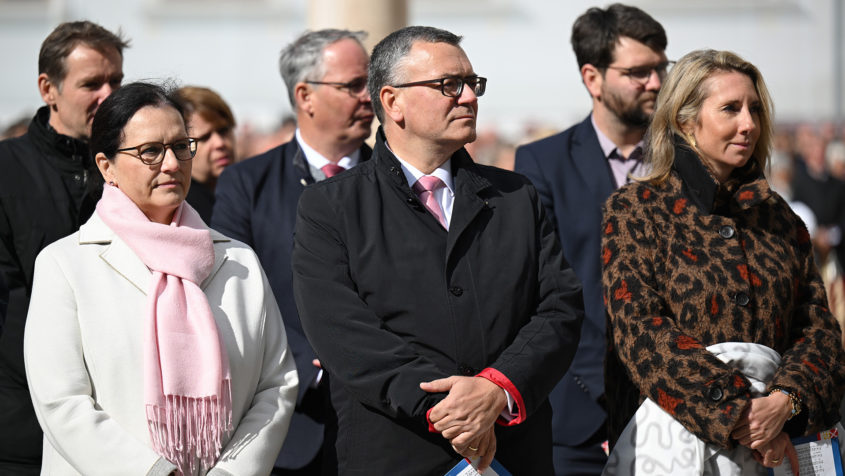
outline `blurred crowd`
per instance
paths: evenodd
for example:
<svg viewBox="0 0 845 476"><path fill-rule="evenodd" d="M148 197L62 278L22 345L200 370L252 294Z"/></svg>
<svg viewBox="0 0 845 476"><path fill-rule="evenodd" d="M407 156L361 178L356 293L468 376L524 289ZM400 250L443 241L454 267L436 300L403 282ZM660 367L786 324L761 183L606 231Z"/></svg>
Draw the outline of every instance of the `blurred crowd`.
<svg viewBox="0 0 845 476"><path fill-rule="evenodd" d="M88 21L62 23L45 39L39 57L38 89L45 104L30 116L0 126L0 429L0 474L129 474L141 469L155 476L261 474L292 476L457 474L467 464L515 475L654 475L652 460L666 467L690 463L690 474L762 474L789 461L795 476L808 462L795 451L806 438L841 432L845 382L845 158L845 125L822 123L773 124L773 103L759 69L730 51L694 50L674 60L666 57L667 35L661 24L637 7L618 4L587 9L573 24L571 42L592 111L575 125L526 123L516 135L477 126L479 99L487 90L454 33L425 25L400 28L366 51L366 32L331 29L306 32L280 51L279 68L293 112L267 131L249 117L236 117L220 92L201 86L123 82L123 51L129 40ZM639 437L655 428L662 432L659 439Z"/></svg>
<svg viewBox="0 0 845 476"><path fill-rule="evenodd" d="M236 139L236 154L239 159L251 157L262 153L290 140L293 136L296 128L296 119L290 115L284 115L275 127L268 130L257 127L247 120L244 120L243 124L238 127L235 133ZM21 136L26 133L32 114L27 113L7 124L3 124L0 134L0 140Z"/></svg>

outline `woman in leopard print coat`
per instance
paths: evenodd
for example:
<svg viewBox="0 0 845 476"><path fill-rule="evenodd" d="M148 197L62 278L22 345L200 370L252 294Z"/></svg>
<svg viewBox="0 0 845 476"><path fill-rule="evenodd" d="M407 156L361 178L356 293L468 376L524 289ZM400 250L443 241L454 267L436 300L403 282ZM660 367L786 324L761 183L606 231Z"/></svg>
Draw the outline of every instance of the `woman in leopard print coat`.
<svg viewBox="0 0 845 476"><path fill-rule="evenodd" d="M845 354L840 343L840 328L828 309L823 284L815 267L808 230L780 196L771 190L763 176L771 146L771 101L759 72L754 66L729 52L697 51L685 56L670 73L660 93L646 145L650 174L618 190L607 202L603 227L603 284L608 313L607 400L612 444L640 405L648 397L702 441L726 449L738 444L757 450L752 456L765 466L774 467L793 452L789 438L829 429L838 419L838 406L845 388ZM764 394L754 397L747 377L709 352L705 347L724 342L759 343L777 351L782 359Z"/></svg>

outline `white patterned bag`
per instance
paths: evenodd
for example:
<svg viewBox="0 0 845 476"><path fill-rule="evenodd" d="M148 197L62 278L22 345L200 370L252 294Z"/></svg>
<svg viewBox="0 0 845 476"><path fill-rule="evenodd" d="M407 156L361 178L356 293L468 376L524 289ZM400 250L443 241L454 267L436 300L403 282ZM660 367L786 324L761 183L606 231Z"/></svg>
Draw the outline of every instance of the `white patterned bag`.
<svg viewBox="0 0 845 476"><path fill-rule="evenodd" d="M751 450L739 445L730 451L703 442L652 400L646 399L629 422L616 444L603 471L602 476L658 476L662 475L681 476L728 476L765 475L769 472L754 459ZM710 346L706 349L723 361L740 370L752 383L752 395L757 396L763 395L781 360L777 352L763 345L748 343L727 342ZM845 434L841 424L837 424L840 434Z"/></svg>

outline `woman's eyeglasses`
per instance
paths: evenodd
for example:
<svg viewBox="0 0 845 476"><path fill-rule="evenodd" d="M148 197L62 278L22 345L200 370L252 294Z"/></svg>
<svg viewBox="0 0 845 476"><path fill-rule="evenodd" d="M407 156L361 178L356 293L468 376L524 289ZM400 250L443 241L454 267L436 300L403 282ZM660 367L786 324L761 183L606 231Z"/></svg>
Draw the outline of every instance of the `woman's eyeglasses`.
<svg viewBox="0 0 845 476"><path fill-rule="evenodd" d="M178 161L186 161L190 160L195 156L197 149L197 141L193 138L185 138L166 144L159 142L149 142L137 146L118 149L117 152L130 153L147 165L155 165L161 163L165 156L166 151L169 147ZM133 154L129 151L134 151L137 153Z"/></svg>

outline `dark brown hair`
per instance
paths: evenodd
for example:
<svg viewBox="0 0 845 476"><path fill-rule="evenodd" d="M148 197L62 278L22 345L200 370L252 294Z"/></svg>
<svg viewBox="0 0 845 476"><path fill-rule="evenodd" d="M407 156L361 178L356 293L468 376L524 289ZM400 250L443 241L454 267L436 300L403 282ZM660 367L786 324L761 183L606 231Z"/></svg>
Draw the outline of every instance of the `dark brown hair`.
<svg viewBox="0 0 845 476"><path fill-rule="evenodd" d="M121 87L105 99L98 109L93 120L91 138L89 144L93 156L101 152L110 160L114 158L121 143L124 138L123 129L132 117L142 108L147 106L160 107L172 107L185 119L185 113L181 104L176 100L171 86L140 82L135 82Z"/></svg>
<svg viewBox="0 0 845 476"><path fill-rule="evenodd" d="M59 88L67 75L66 64L66 59L79 44L83 44L104 54L112 47L122 56L123 49L129 47L129 40L123 38L120 31L116 34L90 21L64 22L54 29L42 43L38 62L39 74L45 74Z"/></svg>
<svg viewBox="0 0 845 476"><path fill-rule="evenodd" d="M667 45L667 38L662 25L641 9L631 6L616 3L604 9L593 7L589 9L576 20L573 26L571 38L571 43L577 59L579 69L586 64L590 64L598 68L607 68L614 60L613 54L620 37L628 37L646 45L654 51L663 52Z"/></svg>

